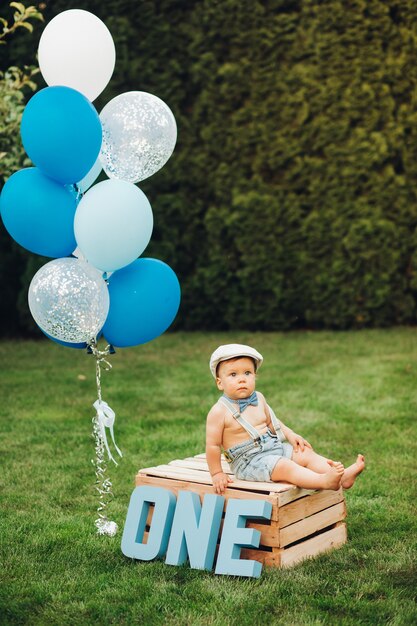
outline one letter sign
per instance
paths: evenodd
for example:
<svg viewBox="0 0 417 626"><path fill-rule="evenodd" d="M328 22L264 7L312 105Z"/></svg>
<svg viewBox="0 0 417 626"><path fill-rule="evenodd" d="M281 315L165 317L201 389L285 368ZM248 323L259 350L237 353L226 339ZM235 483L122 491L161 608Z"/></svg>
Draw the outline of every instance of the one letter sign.
<svg viewBox="0 0 417 626"><path fill-rule="evenodd" d="M199 495L191 491L179 491L178 501L170 490L159 487L139 486L132 492L122 539L122 551L126 556L141 560L150 560L166 556L165 562L170 565L181 565L189 558L191 568L212 570L224 506L224 497L213 494L205 494L202 506ZM251 577L260 577L263 565L257 561L240 559L241 547L259 548L260 534L258 530L246 528L246 520L256 518L271 519L272 503L262 500L228 499L215 573ZM150 505L155 505L147 539L147 544L143 542Z"/></svg>

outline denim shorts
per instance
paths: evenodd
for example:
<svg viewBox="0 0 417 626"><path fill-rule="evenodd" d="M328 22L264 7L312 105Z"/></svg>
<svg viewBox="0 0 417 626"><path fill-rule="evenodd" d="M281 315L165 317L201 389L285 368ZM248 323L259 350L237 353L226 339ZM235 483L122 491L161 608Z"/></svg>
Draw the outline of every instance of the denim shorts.
<svg viewBox="0 0 417 626"><path fill-rule="evenodd" d="M255 481L271 481L271 474L278 461L282 458L292 458L293 446L287 442L281 442L279 438L268 429L266 433L260 436L259 442L248 440L234 446L225 451L225 457L228 461L232 471L237 479Z"/></svg>

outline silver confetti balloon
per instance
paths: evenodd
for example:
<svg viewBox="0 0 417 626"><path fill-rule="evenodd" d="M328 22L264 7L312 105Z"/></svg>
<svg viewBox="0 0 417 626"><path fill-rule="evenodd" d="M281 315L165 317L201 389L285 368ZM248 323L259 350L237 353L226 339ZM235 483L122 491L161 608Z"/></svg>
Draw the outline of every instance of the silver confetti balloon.
<svg viewBox="0 0 417 626"><path fill-rule="evenodd" d="M177 128L175 119L171 109L157 96L144 92L134 91L122 94L114 98L105 106L100 115L103 132L103 139L100 158L103 168L109 178L114 178L129 182L136 183L149 177L163 167L173 152L177 137Z"/></svg>
<svg viewBox="0 0 417 626"><path fill-rule="evenodd" d="M45 333L55 339L70 343L79 343L88 342L98 334L105 322L109 309L109 297L108 288L102 277L101 272L86 262L73 258L60 258L49 262L40 269L33 278L29 288L29 307L35 321Z"/></svg>

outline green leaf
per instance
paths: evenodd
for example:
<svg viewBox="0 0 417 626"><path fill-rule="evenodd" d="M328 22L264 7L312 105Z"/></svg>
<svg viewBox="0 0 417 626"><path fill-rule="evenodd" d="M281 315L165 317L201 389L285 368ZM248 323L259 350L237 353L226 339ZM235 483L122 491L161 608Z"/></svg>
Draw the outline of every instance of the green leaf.
<svg viewBox="0 0 417 626"><path fill-rule="evenodd" d="M38 19L42 21L44 21L44 17L42 13L36 9L36 7L31 6L27 8L25 16L26 19L32 18L34 19Z"/></svg>
<svg viewBox="0 0 417 626"><path fill-rule="evenodd" d="M32 33L33 31L33 27L30 23L26 22L20 22L16 23L16 28L18 27L22 27L26 29L30 32Z"/></svg>
<svg viewBox="0 0 417 626"><path fill-rule="evenodd" d="M16 8L23 16L24 14L26 9L24 5L22 3L16 2L12 2L8 5L11 7Z"/></svg>

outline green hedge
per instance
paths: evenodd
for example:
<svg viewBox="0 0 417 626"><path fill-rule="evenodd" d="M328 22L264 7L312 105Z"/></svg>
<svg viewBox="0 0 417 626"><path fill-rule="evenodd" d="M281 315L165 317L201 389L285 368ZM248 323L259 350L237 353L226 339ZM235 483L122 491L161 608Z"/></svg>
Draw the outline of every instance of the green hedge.
<svg viewBox="0 0 417 626"><path fill-rule="evenodd" d="M110 0L105 3L92 0L76 4L102 17L114 36L118 57L112 82L97 104L98 110L112 97L127 90L151 91L167 102L176 116L180 136L174 156L158 174L141 184L153 207L156 227L147 254L165 260L179 273L184 300L176 326L188 329L257 329L270 330L309 327L344 328L414 323L417 291L416 257L417 196L417 4L412 0L323 1L311 0L209 0L187 3L171 0L135 2ZM71 7L70 0L52 2L54 14ZM53 16L48 4L46 20Z"/></svg>

